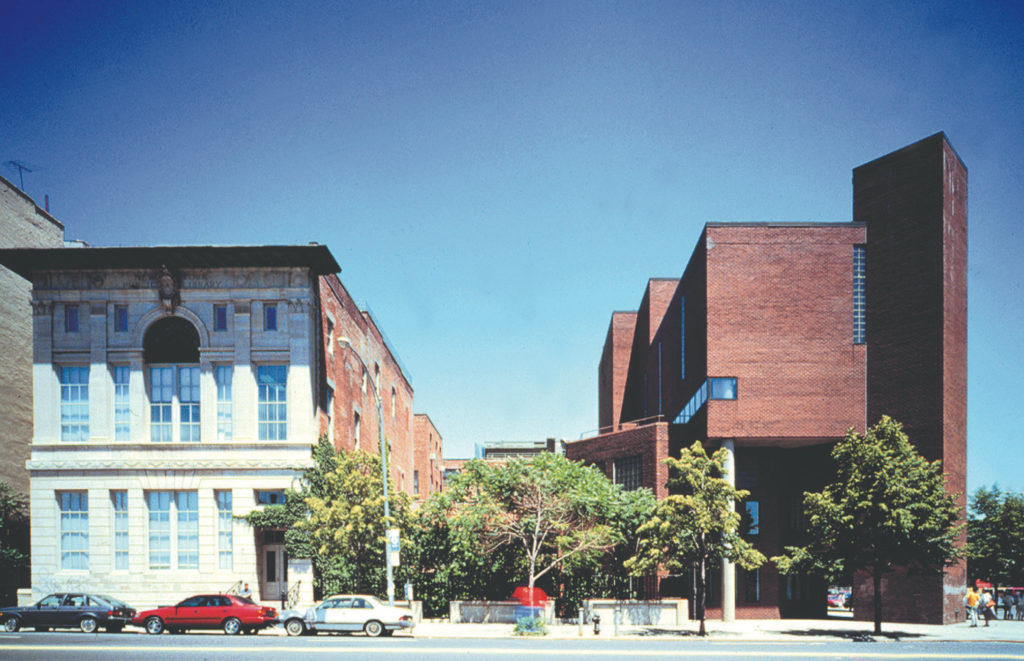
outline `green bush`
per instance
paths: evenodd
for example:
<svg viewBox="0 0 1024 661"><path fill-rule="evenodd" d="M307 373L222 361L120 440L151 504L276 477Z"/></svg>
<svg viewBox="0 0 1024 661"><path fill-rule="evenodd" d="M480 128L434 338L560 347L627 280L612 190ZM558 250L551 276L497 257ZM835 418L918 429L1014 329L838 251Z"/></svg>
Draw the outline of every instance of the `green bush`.
<svg viewBox="0 0 1024 661"><path fill-rule="evenodd" d="M527 617L520 617L515 624L514 635L526 636L531 635L547 635L548 631L545 623L543 617Z"/></svg>

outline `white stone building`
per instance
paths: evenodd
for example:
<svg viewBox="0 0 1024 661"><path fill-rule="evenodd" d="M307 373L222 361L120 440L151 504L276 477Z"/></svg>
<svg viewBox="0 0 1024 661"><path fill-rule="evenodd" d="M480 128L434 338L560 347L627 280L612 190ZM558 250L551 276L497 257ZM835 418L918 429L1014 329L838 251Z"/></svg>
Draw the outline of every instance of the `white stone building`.
<svg viewBox="0 0 1024 661"><path fill-rule="evenodd" d="M280 531L257 532L234 517L281 498L308 465L319 430L321 343L317 278L340 269L326 246L0 249L0 264L32 281L34 433L28 465L31 478L32 591L37 598L54 589L73 588L112 594L137 607L170 603L196 592L227 590L241 581L249 582L256 599L279 602L290 588L304 601L313 597L309 562L286 558Z"/></svg>

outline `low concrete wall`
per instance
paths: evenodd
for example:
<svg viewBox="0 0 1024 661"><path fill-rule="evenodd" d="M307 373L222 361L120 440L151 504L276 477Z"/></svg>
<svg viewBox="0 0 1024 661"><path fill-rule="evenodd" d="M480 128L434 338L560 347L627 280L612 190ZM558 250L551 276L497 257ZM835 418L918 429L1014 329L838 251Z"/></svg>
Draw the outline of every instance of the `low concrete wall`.
<svg viewBox="0 0 1024 661"><path fill-rule="evenodd" d="M450 601L450 622L455 623L507 623L514 624L516 620L516 610L522 606L517 601ZM554 602L550 600L545 603L544 610L544 622L553 623L554 613Z"/></svg>
<svg viewBox="0 0 1024 661"><path fill-rule="evenodd" d="M407 601L409 600L396 600L394 602L396 607L404 607L412 610L415 624L421 623L423 619L423 602L420 600Z"/></svg>
<svg viewBox="0 0 1024 661"><path fill-rule="evenodd" d="M33 605L36 601L33 597L33 593L31 588L19 588L17 591L17 605L21 607Z"/></svg>
<svg viewBox="0 0 1024 661"><path fill-rule="evenodd" d="M672 599L645 601L621 601L606 599L584 601L586 622L590 622L593 615L597 613L601 618L602 627L609 629L614 626L614 613L617 608L620 612L620 625L639 626L643 625L656 626L682 626L688 622L688 599Z"/></svg>

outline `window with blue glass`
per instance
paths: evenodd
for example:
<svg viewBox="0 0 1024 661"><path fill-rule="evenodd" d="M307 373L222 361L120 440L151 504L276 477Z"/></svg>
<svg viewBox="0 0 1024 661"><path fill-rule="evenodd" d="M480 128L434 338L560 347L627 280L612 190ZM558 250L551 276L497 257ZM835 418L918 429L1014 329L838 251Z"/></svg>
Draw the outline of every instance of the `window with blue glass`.
<svg viewBox="0 0 1024 661"><path fill-rule="evenodd" d="M716 400L735 400L737 397L737 382L736 378L719 378L709 378L709 399Z"/></svg>
<svg viewBox="0 0 1024 661"><path fill-rule="evenodd" d="M751 535L759 535L759 501L751 500L744 503L746 513L745 522L747 527L746 534Z"/></svg>
<svg viewBox="0 0 1024 661"><path fill-rule="evenodd" d="M89 367L84 365L79 367L62 367L60 373L60 393L61 437L62 441L84 442L88 440L89 432Z"/></svg>
<svg viewBox="0 0 1024 661"><path fill-rule="evenodd" d="M264 316L263 314L264 319L263 330L268 331L277 331L277 305L273 304L268 304L263 307Z"/></svg>
<svg viewBox="0 0 1024 661"><path fill-rule="evenodd" d="M285 502L285 490L256 490L256 502L261 505L284 504Z"/></svg>
<svg viewBox="0 0 1024 661"><path fill-rule="evenodd" d="M258 394L258 434L259 440L287 440L287 365L260 365L257 370Z"/></svg>
<svg viewBox="0 0 1024 661"><path fill-rule="evenodd" d="M866 308L865 285L865 245L853 245L853 343L866 343Z"/></svg>
<svg viewBox="0 0 1024 661"><path fill-rule="evenodd" d="M127 332L128 328L128 305L116 305L114 309L114 332Z"/></svg>
<svg viewBox="0 0 1024 661"><path fill-rule="evenodd" d="M218 305L214 305L214 331L227 331L227 306L222 304Z"/></svg>
<svg viewBox="0 0 1024 661"><path fill-rule="evenodd" d="M79 309L77 305L66 305L64 308L64 312L65 332L70 333L79 331Z"/></svg>
<svg viewBox="0 0 1024 661"><path fill-rule="evenodd" d="M83 491L57 493L60 512L60 529L61 569L89 570L89 533L88 510L88 493Z"/></svg>

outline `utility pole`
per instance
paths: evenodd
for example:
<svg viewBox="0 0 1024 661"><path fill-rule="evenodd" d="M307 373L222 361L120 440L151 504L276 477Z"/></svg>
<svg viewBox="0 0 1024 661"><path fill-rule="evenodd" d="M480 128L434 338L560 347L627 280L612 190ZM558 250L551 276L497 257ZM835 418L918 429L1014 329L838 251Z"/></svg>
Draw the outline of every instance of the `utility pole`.
<svg viewBox="0 0 1024 661"><path fill-rule="evenodd" d="M24 171L32 172L33 170L22 163L18 161L11 160L7 162L10 166L17 168L19 172L19 178L20 184L19 188L24 192L23 174Z"/></svg>

